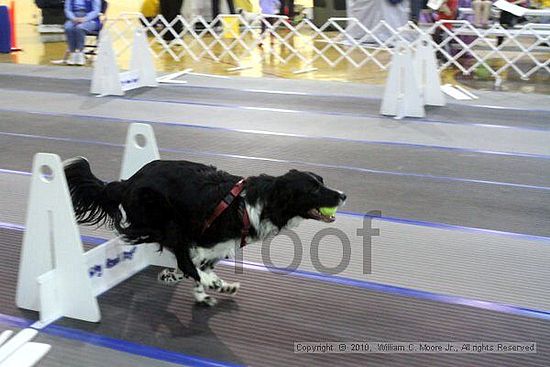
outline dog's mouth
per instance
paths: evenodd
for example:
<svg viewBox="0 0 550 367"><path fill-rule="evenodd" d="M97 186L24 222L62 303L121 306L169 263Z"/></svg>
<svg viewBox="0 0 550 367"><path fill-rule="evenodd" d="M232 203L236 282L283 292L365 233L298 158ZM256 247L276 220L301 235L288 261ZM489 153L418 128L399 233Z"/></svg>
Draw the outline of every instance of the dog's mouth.
<svg viewBox="0 0 550 367"><path fill-rule="evenodd" d="M329 216L325 215L322 214L318 208L315 208L310 210L306 213L309 215L310 219L318 220L327 223L331 223L335 221L335 216L333 215Z"/></svg>

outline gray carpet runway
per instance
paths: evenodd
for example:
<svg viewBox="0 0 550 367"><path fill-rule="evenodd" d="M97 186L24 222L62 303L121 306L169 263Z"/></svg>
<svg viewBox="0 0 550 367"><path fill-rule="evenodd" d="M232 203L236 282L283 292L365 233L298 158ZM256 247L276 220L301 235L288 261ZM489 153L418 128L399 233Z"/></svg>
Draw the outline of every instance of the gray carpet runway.
<svg viewBox="0 0 550 367"><path fill-rule="evenodd" d="M139 100L159 101L186 104L195 104L205 106L216 106L290 110L307 113L342 115L370 116L382 120L377 113L380 103L378 99L347 96L336 96L285 94L264 92L260 93L252 91L191 86L180 87L164 86L160 89L145 88L138 90L129 91L124 98ZM493 109L489 115L484 108L451 104L443 108L427 108L428 120L451 123L499 125L520 128L548 130L548 115L547 111L504 109ZM56 79L44 77L5 75L0 74L0 85L7 90L13 89L18 91L53 92L71 93L77 95L89 95L89 86L81 80L61 79Z"/></svg>
<svg viewBox="0 0 550 367"><path fill-rule="evenodd" d="M212 309L192 305L189 282L180 283L177 287L156 285L156 268L149 268L100 297L100 302L103 318L100 324L63 320L56 325L176 352L181 352L218 361L250 366L465 366L546 366L550 356L550 323L546 321L478 310L465 306L445 304L299 278L249 270L237 277L241 282L241 290L234 300L220 296L220 303ZM298 341L336 341L341 340L412 341L450 340L457 341L521 340L537 341L537 355L400 355L384 354L372 355L352 354L310 355L293 353L293 342ZM0 229L0 304L3 313L31 318L34 314L16 309L11 300L15 290L17 252L9 248L21 242L21 233ZM228 279L236 279L230 267L220 266L219 275ZM89 366L84 358L72 355L74 366ZM118 356L113 356L110 366L118 366ZM43 366L58 366L45 359ZM145 362L139 366L151 366L150 362Z"/></svg>
<svg viewBox="0 0 550 367"><path fill-rule="evenodd" d="M230 172L245 176L263 173L282 174L291 167L315 172L323 176L329 184L348 193L349 200L344 210L363 214L371 210L381 210L384 216L544 236L550 236L550 208L549 204L550 160L519 157L500 157L488 154L475 153L460 155L427 148L422 149L339 142L325 142L287 137L261 136L242 133L221 132L178 126L154 126L163 158L192 160L215 165ZM0 141L5 152L0 157L0 168L29 171L33 155L40 150L58 154L64 159L80 155L85 155L101 178L112 180L117 177L127 124L106 120L96 123L81 119L43 115L0 112ZM458 181L452 178L508 183L513 185ZM519 187L514 185L534 185L542 188Z"/></svg>
<svg viewBox="0 0 550 367"><path fill-rule="evenodd" d="M149 268L99 297L103 318L99 325L64 319L41 332L37 341L52 343L53 349L39 366L221 366L232 365L266 366L547 366L550 359L550 323L547 308L532 318L497 306L480 309L480 301L432 296L413 289L445 289L444 284L456 285L445 295L471 295L475 299L486 299L480 289L488 289L492 299L510 300L508 304L523 305L521 297L506 297L506 292L525 295L526 304L547 306L550 295L544 288L550 274L541 267L550 235L550 161L545 138L549 131L550 111L517 111L512 99L491 109L478 106L491 103L492 95L483 95L477 106L453 103L442 109L428 109L428 121L398 120L376 117L380 101L371 93L368 98L360 98L361 86L350 85L351 96L340 95L334 84L298 83L294 94L292 82L273 81L274 93L257 93L252 90L267 89L260 81L232 78L216 80L190 75L191 86L138 90L119 98L96 99L88 95L89 84L82 69L65 69L67 74L55 79L59 68L35 68L33 76L23 67L12 75L0 71L0 93L7 97L0 111L0 326L4 317L35 321L37 314L15 308L14 295L22 231L9 225L24 225L26 178L5 170L30 172L33 154L41 151L59 154L63 159L79 155L88 157L96 174L107 181L118 178L127 125L135 115L152 123L163 158L193 160L213 165L239 175L280 174L291 168L318 172L329 185L345 191L349 198L344 211L359 213L380 209L384 216L413 222L406 227L380 223L384 233L373 248L375 273L365 279L356 260L341 283L330 277L307 277L305 271L316 271L304 266L301 274L283 275L252 268L237 276L229 265L220 265L218 274L241 282L241 292L233 299L221 296L219 305L211 309L193 306L188 281L171 288L156 284L156 268ZM396 355L293 354L294 341L362 341L537 341L538 354ZM499 263L513 265L518 255L514 245L525 250L525 256L516 262L540 270L521 273L521 267L500 269ZM334 225L351 234L357 219L345 216ZM366 287L345 279L377 281L388 285ZM493 235L491 230L538 236L533 240L527 236ZM386 144L395 135L412 144ZM83 233L107 238L111 234L87 229ZM255 263L260 260L257 248L247 250ZM328 247L322 253L337 258L339 250ZM304 225L304 240L318 227ZM411 284L412 289L390 288L390 284ZM458 231L445 229L447 224L468 227ZM470 236L470 227L487 230ZM494 273L485 274L481 258ZM30 98L23 109L19 96ZM275 254L277 265L288 258ZM303 111L287 114L276 109ZM270 130L280 120L280 130ZM526 96L517 105L528 105ZM295 129L304 137L291 136ZM535 152L537 158L521 152ZM464 279L450 279L461 273ZM224 114L232 116L225 124ZM426 287L414 288L423 281ZM356 118L366 114L369 120Z"/></svg>

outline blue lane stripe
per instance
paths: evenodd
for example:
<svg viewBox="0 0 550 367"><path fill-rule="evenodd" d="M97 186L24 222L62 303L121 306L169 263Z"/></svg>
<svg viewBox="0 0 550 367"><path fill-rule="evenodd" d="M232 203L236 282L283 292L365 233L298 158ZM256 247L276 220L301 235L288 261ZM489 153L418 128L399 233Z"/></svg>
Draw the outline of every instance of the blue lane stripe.
<svg viewBox="0 0 550 367"><path fill-rule="evenodd" d="M192 356L167 350L113 338L98 334L91 333L76 329L51 324L40 331L53 336L74 340L93 345L153 359L172 363L186 366L199 367L237 367L238 365L230 363L211 360L206 358Z"/></svg>
<svg viewBox="0 0 550 367"><path fill-rule="evenodd" d="M159 148L159 151L193 155L200 156L209 156L240 159L247 160L253 160L276 163L295 164L334 169L382 175L387 175L405 177L413 177L422 179L442 181L492 185L518 188L540 190L550 191L550 187L542 186L513 183L474 179L450 177L451 176L438 176L434 175L378 170L366 168L343 165L328 164L295 160L289 160L249 156L234 154L221 153L206 151L198 151L189 149ZM124 148L123 144L110 143L92 140L56 137L18 133L0 132L0 135L36 139L94 145L99 145L120 148ZM0 169L0 172L9 173L14 173L17 171L4 170Z"/></svg>
<svg viewBox="0 0 550 367"><path fill-rule="evenodd" d="M274 272L302 278L354 287L401 296L414 298L449 304L462 305L492 311L521 316L550 320L550 310L539 310L501 304L493 302L470 299L458 296L448 295L384 284L369 281L353 279L334 275L316 273L298 269L291 272L283 268L269 267L260 264L249 262L242 262L242 266L253 270ZM234 265L234 262L223 260L226 265Z"/></svg>
<svg viewBox="0 0 550 367"><path fill-rule="evenodd" d="M375 216L371 216L367 214L347 211L338 211L338 214L361 218L367 217L384 221L425 227L448 230L467 232L472 233L491 234L521 239L546 242L550 241L550 237L540 236L520 233L473 227L469 227L444 223L432 222L417 220L395 217L384 216L380 217ZM30 176L32 173L27 172L0 169L0 173L16 174ZM7 227L12 226L18 226L14 224L0 222L0 227L3 226ZM95 240L91 239L88 241L92 242Z"/></svg>
<svg viewBox="0 0 550 367"><path fill-rule="evenodd" d="M217 86L210 86L187 84L185 88L210 89L216 90L239 91L257 93L293 95L318 97L343 98L354 98L362 100L375 100L380 101L381 97L361 95L343 94L317 93L279 90L269 90L250 88L233 88ZM463 104L450 102L448 105L463 107L483 109L489 109L506 110L522 112L533 112L550 113L550 110L538 108L522 108L491 105L471 104ZM75 81L73 80L78 80L90 82L91 79L82 77L70 78L66 78L58 76L38 76L41 78L57 79ZM225 76L213 74L198 73L194 72L189 72L188 75L202 76L206 77L228 79L233 79L229 76ZM170 85L166 85L163 87L172 88L170 87L181 88ZM228 63L226 64L235 66L235 65ZM16 75L19 76L28 76L26 75ZM238 81L238 79L234 79L233 80ZM7 74L11 76L13 74Z"/></svg>
<svg viewBox="0 0 550 367"><path fill-rule="evenodd" d="M146 102L171 104L222 108L238 110L252 110L287 113L302 114L306 113L310 114L364 118L386 119L387 120L392 118L386 117L376 114L364 112L365 113L328 111L307 109L302 110L294 109L286 109L256 106L246 106L234 104L209 102L204 102L187 100L154 99L123 96L124 97L115 97L131 102ZM546 128L542 127L529 127L509 125L504 125L484 123L465 122L461 122L454 120L442 120L427 118L406 118L407 123L419 124L436 125L444 124L462 126L472 126L531 131L550 131ZM379 101L382 99L375 97L356 97L350 96L341 98L352 98L362 100L374 100ZM269 93L269 91L261 90L248 90L248 91L258 93ZM64 95L69 94L64 92L46 92L51 94ZM491 108L501 110L509 110L509 108L495 106ZM9 90L20 92L28 92L28 90L18 89L11 89ZM185 86L191 88L212 88L210 87ZM536 112L545 112L550 114L550 111L533 111ZM531 112L531 110L520 110L518 111L527 111ZM338 96L330 96L334 98L338 98ZM214 88L223 90L225 88ZM281 92L272 94L283 94ZM242 90L237 89L237 91L247 91Z"/></svg>
<svg viewBox="0 0 550 367"><path fill-rule="evenodd" d="M380 217L366 214L344 211L338 211L339 215L345 215L360 218L369 218L384 221L404 224L439 229L465 232L472 233L489 234L515 238L526 240L548 242L550 245L550 237L540 236L520 233L503 231L482 228L461 226L444 223L431 222L395 217L384 216Z"/></svg>
<svg viewBox="0 0 550 367"><path fill-rule="evenodd" d="M25 226L12 223L4 222L0 222L0 228L11 230L22 231L24 231L26 227Z"/></svg>
<svg viewBox="0 0 550 367"><path fill-rule="evenodd" d="M244 267L253 270L262 271L266 271L319 281L365 289L373 291L414 298L442 303L462 305L492 311L516 315L550 320L550 310L539 310L501 304L493 302L470 299L458 296L441 294L432 292L384 284L363 280L359 280L335 275L318 273L302 270L294 270L289 273L285 268L269 267L261 264L245 261L239 263ZM106 239L87 236L82 236L83 240L87 240L92 239L93 244L100 244L106 242ZM228 266L234 266L236 262L223 259L222 263Z"/></svg>
<svg viewBox="0 0 550 367"><path fill-rule="evenodd" d="M312 114L332 116L354 117L361 118L371 118L383 120L396 121L389 117L385 117L378 114L367 113L343 112L315 110L281 109L283 108L252 106L245 106L233 104L219 103L212 103L184 100L174 100L154 99L131 97L119 97L127 101L146 102L184 105L222 108L238 110L251 110L286 113L301 114L307 113ZM408 118L404 121L414 124L435 125L448 124L446 125L489 127L492 128L533 131L541 131L545 132L550 131L546 128L538 127L525 127L509 125L503 125L483 123L473 123L441 120L426 118L421 119L417 118Z"/></svg>
<svg viewBox="0 0 550 367"><path fill-rule="evenodd" d="M516 315L550 320L550 310L539 310L496 303L495 302L476 300L458 296L441 294L432 292L384 284L363 280L359 280L335 275L318 273L302 270L294 270L289 273L285 268L269 267L261 264L245 261L239 262L242 266L252 270L265 271L286 274L297 277L342 285L355 287L379 292L449 304L462 305L487 310ZM86 237L88 240L93 238L94 244L100 244L106 242L106 239L100 238ZM226 265L231 266L235 266L235 261L223 260L221 262Z"/></svg>
<svg viewBox="0 0 550 367"><path fill-rule="evenodd" d="M91 333L77 329L60 326L52 324L44 328L37 330L41 333L53 336L76 341L96 346L110 349L130 354L180 365L195 367L238 367L239 365L230 363L211 360L206 358L193 356L149 346L143 345L98 334ZM0 314L0 323L14 327L23 328L31 327L34 322L23 318L2 314Z"/></svg>
<svg viewBox="0 0 550 367"><path fill-rule="evenodd" d="M174 122L164 122L123 118L64 113L41 112L19 109L14 109L0 108L0 112L18 112L39 115L63 117L69 117L73 119L87 120L91 122L112 124L114 122L131 123L136 122L145 123L153 125L188 128L239 133L289 137L314 140L321 140L378 145L382 145L420 149L430 149L454 152L465 152L470 153L485 154L543 159L550 159L550 155L526 153L496 151L477 149L452 147L424 144L408 143L388 141L377 141L362 139L345 138L325 136L313 136L301 134L296 134L263 130L243 129L228 128L202 125L189 123Z"/></svg>
<svg viewBox="0 0 550 367"><path fill-rule="evenodd" d="M17 317L3 314L0 314L0 323L14 327L23 328L31 327L29 326L35 321L32 321Z"/></svg>
<svg viewBox="0 0 550 367"><path fill-rule="evenodd" d="M6 169L1 169L0 167L0 173L7 174L11 174L28 176L32 176L32 173L30 172L19 171Z"/></svg>
<svg viewBox="0 0 550 367"><path fill-rule="evenodd" d="M550 242L550 237L503 231L483 228L469 227L444 223L432 222L417 220L396 217L382 216L381 217L369 215L365 213L361 213L346 211L338 211L338 215L345 215L360 218L368 217L384 221L411 225L418 226L440 229L458 231L471 233L490 234L527 240L547 242ZM32 174L28 172L6 170L0 169L0 173L20 174L21 175L29 176ZM8 228L12 226L25 229L24 227L15 224L0 222L0 227ZM95 243L94 239L90 236L89 243Z"/></svg>
<svg viewBox="0 0 550 367"><path fill-rule="evenodd" d="M472 233L495 235L532 241L544 242L550 244L550 237L511 232L489 229L456 225L444 223L430 222L396 217L382 216L375 216L364 213L351 212L347 211L338 211L338 215L348 216L358 218L368 218L383 221L431 228ZM0 222L0 228L20 230L24 230L25 226L4 222ZM105 240L87 236L82 236L83 240L85 239L89 244L100 244L106 241Z"/></svg>

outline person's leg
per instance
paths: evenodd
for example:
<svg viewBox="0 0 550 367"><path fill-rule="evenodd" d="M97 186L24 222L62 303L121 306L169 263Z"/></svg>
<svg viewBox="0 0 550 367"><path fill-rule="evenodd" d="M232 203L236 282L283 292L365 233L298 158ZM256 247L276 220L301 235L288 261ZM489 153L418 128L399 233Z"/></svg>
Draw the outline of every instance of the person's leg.
<svg viewBox="0 0 550 367"><path fill-rule="evenodd" d="M98 25L96 21L88 21L83 23L78 24L75 28L75 47L76 51L83 51L84 47L85 39L87 33L94 32L98 30Z"/></svg>
<svg viewBox="0 0 550 367"><path fill-rule="evenodd" d="M294 4L294 0L289 0L287 1L288 7L288 16L290 20L294 19L295 15Z"/></svg>
<svg viewBox="0 0 550 367"><path fill-rule="evenodd" d="M98 31L98 23L95 21L89 21L87 22L78 24L74 29L74 42L75 50L74 63L78 65L84 65L86 60L85 59L84 50L85 42L85 38L88 33Z"/></svg>
<svg viewBox="0 0 550 367"><path fill-rule="evenodd" d="M289 4L289 0L281 0L280 3L280 15L286 15L286 13L285 8L290 5L287 4Z"/></svg>
<svg viewBox="0 0 550 367"><path fill-rule="evenodd" d="M180 13L183 4L183 0L160 0L160 12L165 18L168 23L171 23ZM172 32L168 31L164 33L163 38L164 40L169 41L173 40L175 38ZM181 22L176 22L173 27L175 33L179 34L182 30L182 26Z"/></svg>
<svg viewBox="0 0 550 367"><path fill-rule="evenodd" d="M489 0L483 0L482 5L482 18L481 16L482 25L485 26L488 24L489 19L491 10L492 2Z"/></svg>
<svg viewBox="0 0 550 367"><path fill-rule="evenodd" d="M409 19L415 23L416 24L418 24L419 19L422 6L423 0L410 0L410 15Z"/></svg>
<svg viewBox="0 0 550 367"><path fill-rule="evenodd" d="M510 13L505 11L501 11L499 22L504 28L510 28L512 23L512 19L513 15ZM503 43L504 39L504 36L498 36L497 39L497 46L499 46Z"/></svg>
<svg viewBox="0 0 550 367"><path fill-rule="evenodd" d="M234 5L234 1L232 0L227 0L227 4L229 9L229 13L232 14L236 14L235 6Z"/></svg>
<svg viewBox="0 0 550 367"><path fill-rule="evenodd" d="M474 24L476 27L480 27L482 22L482 0L473 0L472 3L472 8L474 12Z"/></svg>
<svg viewBox="0 0 550 367"><path fill-rule="evenodd" d="M219 14L220 13L219 8L219 0L212 0L212 19L215 19Z"/></svg>
<svg viewBox="0 0 550 367"><path fill-rule="evenodd" d="M67 40L68 48L71 53L75 52L76 48L75 37L75 30L74 23L71 21L66 21L64 26L66 38Z"/></svg>
<svg viewBox="0 0 550 367"><path fill-rule="evenodd" d="M443 31L439 28L438 27L432 35L432 38L435 43L439 45L440 44L442 43L443 39ZM436 52L436 57L438 61L444 62L445 59L443 54L439 51Z"/></svg>
<svg viewBox="0 0 550 367"><path fill-rule="evenodd" d="M295 14L294 9L294 0L281 0L280 7L280 14L283 15L287 15L290 20L294 19ZM286 14L286 8L288 8L288 14Z"/></svg>

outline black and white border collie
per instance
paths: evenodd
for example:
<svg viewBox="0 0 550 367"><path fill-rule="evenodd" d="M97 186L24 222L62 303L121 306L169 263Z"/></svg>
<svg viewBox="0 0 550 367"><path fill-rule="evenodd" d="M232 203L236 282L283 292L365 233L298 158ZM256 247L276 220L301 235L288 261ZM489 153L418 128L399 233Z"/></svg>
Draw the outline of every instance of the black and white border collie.
<svg viewBox="0 0 550 367"><path fill-rule="evenodd" d="M245 240L249 243L259 241L276 234L283 229L296 226L302 219L312 219L331 223L335 218L322 215L318 208L339 206L346 200L345 193L326 187L322 178L314 173L294 170L277 177L266 175L248 177L244 183L244 189L228 208L219 215L206 230L204 225L218 205L242 178L220 170L215 167L187 161L175 161L157 160L146 165L127 180L106 183L94 176L86 159L79 156L64 162L64 168L77 220L80 224L95 225L107 224L132 244L156 243L172 252L176 256L178 269L165 269L159 275L159 280L166 283L175 283L188 276L194 280L193 294L197 302L212 306L217 301L205 293L205 289L212 289L221 293L233 294L238 291L239 283L226 283L213 272L214 265L220 260L233 257L241 242L244 209L249 218L250 228Z"/></svg>

